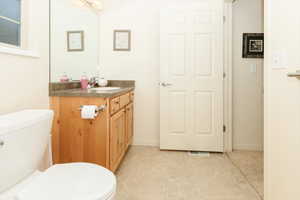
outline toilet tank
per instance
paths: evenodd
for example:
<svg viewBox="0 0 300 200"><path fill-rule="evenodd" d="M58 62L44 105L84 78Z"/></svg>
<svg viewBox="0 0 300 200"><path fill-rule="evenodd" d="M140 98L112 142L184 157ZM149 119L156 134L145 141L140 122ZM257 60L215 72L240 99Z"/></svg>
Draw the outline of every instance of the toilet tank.
<svg viewBox="0 0 300 200"><path fill-rule="evenodd" d="M3 192L21 181L30 175L38 169L48 148L47 149L50 139L51 129L53 116L53 112L49 110L25 110L23 111L0 116L0 193Z"/></svg>

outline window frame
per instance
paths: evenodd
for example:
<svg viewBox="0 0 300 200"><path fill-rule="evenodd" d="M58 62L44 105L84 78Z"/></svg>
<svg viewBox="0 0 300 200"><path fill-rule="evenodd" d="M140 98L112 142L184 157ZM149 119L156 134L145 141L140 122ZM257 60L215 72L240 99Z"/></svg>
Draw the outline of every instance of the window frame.
<svg viewBox="0 0 300 200"><path fill-rule="evenodd" d="M37 51L29 49L29 33L30 35L29 29L30 19L31 21L29 14L29 6L30 0L22 0L21 3L21 7L20 26L20 46L13 45L1 42L0 43L0 53L24 56L35 58L39 58L40 57Z"/></svg>
<svg viewBox="0 0 300 200"><path fill-rule="evenodd" d="M20 16L20 21L15 20L5 16L1 16L0 14L0 19L3 19L12 23L17 24L20 26L20 42L19 46L11 44L0 42L0 45L7 47L13 48L17 48L20 49L24 48L23 41L24 37L23 39L24 34L23 27L24 16L23 15L25 12L24 5L25 7L24 0L21 0L20 3L20 10L21 8L20 13L21 11Z"/></svg>

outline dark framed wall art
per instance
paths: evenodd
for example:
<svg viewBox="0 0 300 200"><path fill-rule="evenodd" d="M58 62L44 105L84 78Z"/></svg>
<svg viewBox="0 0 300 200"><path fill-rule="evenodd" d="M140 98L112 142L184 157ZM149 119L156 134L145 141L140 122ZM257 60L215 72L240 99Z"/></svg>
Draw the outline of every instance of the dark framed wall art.
<svg viewBox="0 0 300 200"><path fill-rule="evenodd" d="M264 58L264 34L262 33L244 33L243 36L243 58Z"/></svg>

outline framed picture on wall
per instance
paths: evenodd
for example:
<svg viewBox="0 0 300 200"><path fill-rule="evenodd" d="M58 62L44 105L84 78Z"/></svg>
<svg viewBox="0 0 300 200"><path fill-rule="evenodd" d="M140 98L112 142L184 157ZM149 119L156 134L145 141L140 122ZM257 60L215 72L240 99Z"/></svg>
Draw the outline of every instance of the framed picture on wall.
<svg viewBox="0 0 300 200"><path fill-rule="evenodd" d="M130 51L131 49L131 31L129 30L114 30L114 39L113 46L114 51Z"/></svg>
<svg viewBox="0 0 300 200"><path fill-rule="evenodd" d="M67 34L67 49L69 52L80 51L84 51L84 31L68 31Z"/></svg>
<svg viewBox="0 0 300 200"><path fill-rule="evenodd" d="M243 36L243 58L264 58L264 34L262 33L244 33Z"/></svg>

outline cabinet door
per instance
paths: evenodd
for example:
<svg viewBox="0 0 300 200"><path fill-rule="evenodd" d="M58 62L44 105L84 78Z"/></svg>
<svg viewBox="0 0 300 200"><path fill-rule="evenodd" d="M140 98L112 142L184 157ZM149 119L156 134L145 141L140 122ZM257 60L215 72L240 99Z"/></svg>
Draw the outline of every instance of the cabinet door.
<svg viewBox="0 0 300 200"><path fill-rule="evenodd" d="M127 148L132 144L133 138L133 103L132 103L128 105L127 104L126 111L126 138L125 136L126 140L125 142L126 144L126 148Z"/></svg>
<svg viewBox="0 0 300 200"><path fill-rule="evenodd" d="M110 167L112 171L116 170L124 154L125 140L125 110L123 109L111 117L110 124L111 129L110 136Z"/></svg>
<svg viewBox="0 0 300 200"><path fill-rule="evenodd" d="M98 105L96 106L104 105L107 103L105 99L101 98L69 97L62 97L60 100L60 122L59 139L60 159L60 163L79 162L88 162L97 164L105 167L109 167L108 156L108 125L107 127L109 112L108 114L108 110L105 110L98 115L95 119L91 120L82 119L81 117L80 106L85 105Z"/></svg>
<svg viewBox="0 0 300 200"><path fill-rule="evenodd" d="M89 102L85 98L77 97L62 97L60 101L60 163L80 162L84 162L84 135L86 134L85 127L85 121L81 119L79 107L80 108L81 105L85 105Z"/></svg>
<svg viewBox="0 0 300 200"><path fill-rule="evenodd" d="M83 143L84 158L84 162L96 163L97 164L108 168L109 166L108 153L109 149L108 140L109 142L108 125L108 121L109 111L110 110L106 109L105 110L99 113L97 117L93 120L83 120L85 123L84 128L85 134L83 135L84 145ZM90 97L89 99L88 97L88 105L98 105L96 106L104 105L106 104L106 100L99 98L94 98Z"/></svg>

